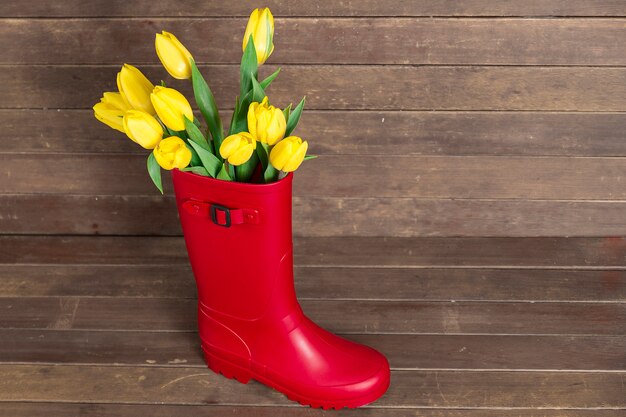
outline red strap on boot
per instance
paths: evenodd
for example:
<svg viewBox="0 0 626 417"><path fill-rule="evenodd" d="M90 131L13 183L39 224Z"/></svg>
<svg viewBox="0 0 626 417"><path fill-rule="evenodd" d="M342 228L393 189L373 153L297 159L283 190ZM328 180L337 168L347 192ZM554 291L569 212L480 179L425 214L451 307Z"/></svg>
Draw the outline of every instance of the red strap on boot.
<svg viewBox="0 0 626 417"><path fill-rule="evenodd" d="M247 223L248 224L259 224L259 214L257 210L251 209L232 209L221 205L208 203L194 200L188 200L183 203L184 209L191 214L203 217L208 217L217 225L225 227L229 227L232 225Z"/></svg>

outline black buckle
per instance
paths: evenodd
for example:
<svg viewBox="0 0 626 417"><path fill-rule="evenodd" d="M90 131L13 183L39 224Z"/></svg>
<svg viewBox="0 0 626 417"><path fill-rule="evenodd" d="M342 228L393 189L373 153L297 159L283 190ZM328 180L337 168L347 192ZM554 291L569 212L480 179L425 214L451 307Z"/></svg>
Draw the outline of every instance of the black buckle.
<svg viewBox="0 0 626 417"><path fill-rule="evenodd" d="M230 227L231 225L231 214L229 208L220 205L214 204L213 203L210 207L210 217L214 224L225 227ZM226 219L224 224L218 222L217 219L217 210L221 211L225 213Z"/></svg>

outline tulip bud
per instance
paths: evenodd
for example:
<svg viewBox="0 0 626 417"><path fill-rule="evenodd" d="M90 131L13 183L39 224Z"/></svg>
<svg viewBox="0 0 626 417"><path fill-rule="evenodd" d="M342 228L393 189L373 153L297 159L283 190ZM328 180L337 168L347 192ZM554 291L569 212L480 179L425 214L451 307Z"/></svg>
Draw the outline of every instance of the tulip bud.
<svg viewBox="0 0 626 417"><path fill-rule="evenodd" d="M153 106L150 100L150 94L155 87L145 76L140 70L133 66L128 64L124 64L121 70L117 75L117 83L119 92L129 106L135 109L144 111L150 114L155 114Z"/></svg>
<svg viewBox="0 0 626 417"><path fill-rule="evenodd" d="M284 172L293 172L298 168L304 159L308 147L308 143L300 138L295 136L289 136L276 144L271 150L269 159L271 163L275 168Z"/></svg>
<svg viewBox="0 0 626 417"><path fill-rule="evenodd" d="M268 104L268 99L266 96L261 103L255 102L251 103L248 109L247 119L248 123L248 130L256 140L269 145L273 145L284 137L286 129L286 121L283 112L279 109Z"/></svg>
<svg viewBox="0 0 626 417"><path fill-rule="evenodd" d="M103 102L99 102L93 106L94 114L97 120L98 120L112 128L121 132L124 133L123 122L123 117L125 112L108 104Z"/></svg>
<svg viewBox="0 0 626 417"><path fill-rule="evenodd" d="M150 96L153 105L160 120L170 129L176 131L181 131L185 130L184 116L191 121L194 118L191 106L186 98L181 93L174 89L158 86L156 86Z"/></svg>
<svg viewBox="0 0 626 417"><path fill-rule="evenodd" d="M155 46L158 57L169 74L176 79L189 79L191 76L191 71L190 60L192 57L190 53L174 35L168 32L164 31L160 34L156 33Z"/></svg>
<svg viewBox="0 0 626 417"><path fill-rule="evenodd" d="M251 34L252 35L257 57L258 64L261 65L267 60L274 50L273 38L274 32L274 18L269 8L264 8L262 9L255 9L251 14L244 35L242 48L244 53Z"/></svg>
<svg viewBox="0 0 626 417"><path fill-rule="evenodd" d="M151 115L145 112L138 110L129 110L124 114L123 122L124 130L129 138L141 146L146 149L154 149L162 139L163 135L163 129L159 122Z"/></svg>
<svg viewBox="0 0 626 417"><path fill-rule="evenodd" d="M124 111L131 110L131 108L124 100L120 93L116 92L105 92L101 98L101 102L108 104L120 110Z"/></svg>
<svg viewBox="0 0 626 417"><path fill-rule="evenodd" d="M124 131L122 119L126 111L130 109L130 108L125 102L119 93L111 92L105 92L100 102L93 106L95 118L112 128L120 131L124 133Z"/></svg>
<svg viewBox="0 0 626 417"><path fill-rule="evenodd" d="M252 135L246 132L243 132L231 135L224 139L220 147L219 151L222 158L227 159L230 164L237 166L242 164L248 161L252 155L253 152L256 147L256 142L252 136Z"/></svg>
<svg viewBox="0 0 626 417"><path fill-rule="evenodd" d="M182 169L188 166L192 157L192 153L187 147L182 139L178 137L173 136L164 139L160 141L153 151L156 160L163 169L170 170L174 168Z"/></svg>

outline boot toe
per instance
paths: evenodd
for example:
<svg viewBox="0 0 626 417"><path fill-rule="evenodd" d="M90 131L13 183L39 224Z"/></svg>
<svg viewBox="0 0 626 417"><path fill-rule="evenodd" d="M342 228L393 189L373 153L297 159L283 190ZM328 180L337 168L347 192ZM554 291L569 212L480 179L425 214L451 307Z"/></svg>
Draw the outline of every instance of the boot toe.
<svg viewBox="0 0 626 417"><path fill-rule="evenodd" d="M376 360L368 358L368 368L375 369L369 376L361 380L347 384L328 387L334 391L334 396L347 407L353 408L368 404L376 400L386 392L390 384L390 368L387 360L383 355L372 349L365 347L374 353L368 356L375 356Z"/></svg>
<svg viewBox="0 0 626 417"><path fill-rule="evenodd" d="M291 398L314 407L330 408L357 407L373 402L385 393L390 383L390 370L388 362L384 355L369 347L340 337L328 332L310 321L305 320L305 324L289 334L290 342L284 345L291 347L290 352L284 351L279 357L284 358L270 373L273 379L286 389L281 390ZM283 360L292 357L291 361Z"/></svg>

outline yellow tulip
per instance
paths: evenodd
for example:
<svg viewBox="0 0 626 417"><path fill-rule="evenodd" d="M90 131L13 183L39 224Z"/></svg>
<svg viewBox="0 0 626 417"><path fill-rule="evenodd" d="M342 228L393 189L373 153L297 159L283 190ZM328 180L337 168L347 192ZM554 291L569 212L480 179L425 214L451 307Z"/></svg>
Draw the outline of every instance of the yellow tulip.
<svg viewBox="0 0 626 417"><path fill-rule="evenodd" d="M155 87L145 76L140 70L133 66L128 64L124 64L121 70L117 75L117 83L118 89L122 97L129 106L135 109L144 111L150 114L154 115L155 111L150 99L150 94Z"/></svg>
<svg viewBox="0 0 626 417"><path fill-rule="evenodd" d="M138 110L129 110L124 114L123 122L124 130L129 138L141 146L146 149L154 149L161 140L163 136L163 129L159 122L151 115L145 112Z"/></svg>
<svg viewBox="0 0 626 417"><path fill-rule="evenodd" d="M124 133L124 131L122 119L126 111L130 109L130 108L124 101L119 93L111 92L105 92L100 102L93 106L94 114L98 120L112 128Z"/></svg>
<svg viewBox="0 0 626 417"><path fill-rule="evenodd" d="M270 153L270 162L275 168L284 172L293 172L298 168L304 159L308 147L308 143L300 138L295 136L289 136L276 144L272 149Z"/></svg>
<svg viewBox="0 0 626 417"><path fill-rule="evenodd" d="M93 106L94 114L97 120L98 120L112 128L121 132L124 133L123 122L123 117L125 112L108 104L103 102L99 102Z"/></svg>
<svg viewBox="0 0 626 417"><path fill-rule="evenodd" d="M247 24L243 40L242 48L244 53L251 34L252 35L257 56L258 65L262 65L267 60L274 50L273 38L274 32L274 18L269 8L265 8L261 9L255 9L251 14Z"/></svg>
<svg viewBox="0 0 626 417"><path fill-rule="evenodd" d="M219 149L220 155L232 165L240 165L248 161L252 155L253 152L256 147L256 142L252 136L252 135L246 132L243 132L231 135L224 139Z"/></svg>
<svg viewBox="0 0 626 417"><path fill-rule="evenodd" d="M189 79L191 76L191 71L190 60L192 56L189 52L174 35L163 30L161 34L156 33L155 46L158 57L169 74L176 79Z"/></svg>
<svg viewBox="0 0 626 417"><path fill-rule="evenodd" d="M184 141L180 137L171 136L160 141L153 151L156 160L163 169L170 170L174 168L182 169L188 166L192 157L191 151L186 146Z"/></svg>
<svg viewBox="0 0 626 417"><path fill-rule="evenodd" d="M261 103L255 102L251 103L249 107L247 116L248 126L248 130L256 140L269 145L273 145L284 137L286 128L286 121L283 113L280 109L268 104L268 99L266 96Z"/></svg>
<svg viewBox="0 0 626 417"><path fill-rule="evenodd" d="M181 93L174 89L158 86L156 86L150 96L153 105L160 120L170 129L177 131L181 131L185 130L184 116L191 121L194 118L191 106L186 98Z"/></svg>
<svg viewBox="0 0 626 417"><path fill-rule="evenodd" d="M105 92L101 98L101 102L108 104L120 110L125 111L132 109L123 99L120 93L116 92Z"/></svg>

